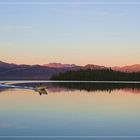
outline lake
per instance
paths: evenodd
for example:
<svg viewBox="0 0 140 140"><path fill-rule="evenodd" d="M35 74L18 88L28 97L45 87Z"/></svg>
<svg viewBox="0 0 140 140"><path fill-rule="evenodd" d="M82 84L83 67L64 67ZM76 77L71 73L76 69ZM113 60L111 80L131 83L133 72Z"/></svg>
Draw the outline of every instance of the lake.
<svg viewBox="0 0 140 140"><path fill-rule="evenodd" d="M56 83L48 82L44 82L43 85L48 86L47 90L48 94L43 94L41 95L33 90L16 88L0 88L0 138L4 138L17 137L18 139L22 138L39 138L43 137L49 139L86 139L91 138L102 139L106 138L113 139L132 139L140 137L140 83L92 83L84 82L86 83L74 82L54 82ZM36 87L41 82L35 82L6 82L19 86L23 86Z"/></svg>

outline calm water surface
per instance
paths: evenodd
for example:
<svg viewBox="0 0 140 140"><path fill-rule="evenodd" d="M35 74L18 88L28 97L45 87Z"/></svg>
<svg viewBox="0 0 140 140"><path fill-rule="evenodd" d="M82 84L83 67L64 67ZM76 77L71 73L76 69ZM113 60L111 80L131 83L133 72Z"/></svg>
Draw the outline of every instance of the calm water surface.
<svg viewBox="0 0 140 140"><path fill-rule="evenodd" d="M108 85L88 83L82 85L81 83L75 84L76 83L70 84L71 83L63 84L57 84L45 83L48 87L48 95L40 95L36 92L31 90L23 89L0 89L0 136L140 136L140 91L139 85L127 85ZM36 86L33 84L27 84L30 86Z"/></svg>

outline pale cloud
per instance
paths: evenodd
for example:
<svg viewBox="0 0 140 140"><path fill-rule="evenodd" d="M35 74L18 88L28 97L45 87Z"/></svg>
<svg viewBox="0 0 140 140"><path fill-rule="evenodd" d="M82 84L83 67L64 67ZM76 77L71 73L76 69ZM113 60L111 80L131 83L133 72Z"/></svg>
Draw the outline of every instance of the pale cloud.
<svg viewBox="0 0 140 140"><path fill-rule="evenodd" d="M5 123L0 123L0 128L10 128L11 126L11 124Z"/></svg>
<svg viewBox="0 0 140 140"><path fill-rule="evenodd" d="M121 17L122 16L126 16L126 14L124 13L113 13L105 11L100 11L102 12L98 12L97 15L102 16L116 16Z"/></svg>
<svg viewBox="0 0 140 140"><path fill-rule="evenodd" d="M121 2L117 1L119 2L115 1L117 2L113 1L115 2L107 1L109 2L105 1L82 1L78 0L80 1L37 1L39 2L35 1L19 1L21 2L14 1L0 2L0 5L139 5L140 3L140 2L136 1L130 2L126 1L128 2L123 1Z"/></svg>
<svg viewBox="0 0 140 140"><path fill-rule="evenodd" d="M18 125L13 125L9 123L0 123L0 128L13 128L22 129L26 129L30 128L29 125L24 125L26 124L22 125L20 125L16 126Z"/></svg>
<svg viewBox="0 0 140 140"><path fill-rule="evenodd" d="M28 30L32 29L32 26L16 26L6 25L4 26L0 26L0 32L8 32L19 31Z"/></svg>

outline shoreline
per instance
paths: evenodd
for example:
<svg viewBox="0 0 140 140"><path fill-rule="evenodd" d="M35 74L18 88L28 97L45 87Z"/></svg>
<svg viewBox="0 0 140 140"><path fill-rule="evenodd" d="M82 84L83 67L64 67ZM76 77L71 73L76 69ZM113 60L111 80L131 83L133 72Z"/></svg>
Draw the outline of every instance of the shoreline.
<svg viewBox="0 0 140 140"><path fill-rule="evenodd" d="M110 84L140 84L140 81L66 81L52 80L0 80L0 84L5 83L102 83L105 84L103 83Z"/></svg>

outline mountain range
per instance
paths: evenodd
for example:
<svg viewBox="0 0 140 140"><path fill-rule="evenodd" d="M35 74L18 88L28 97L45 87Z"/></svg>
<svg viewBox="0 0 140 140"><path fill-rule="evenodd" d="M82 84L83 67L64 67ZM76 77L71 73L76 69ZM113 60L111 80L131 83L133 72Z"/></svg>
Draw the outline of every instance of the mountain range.
<svg viewBox="0 0 140 140"><path fill-rule="evenodd" d="M41 65L20 65L12 63L8 63L1 61L0 62L0 80L49 80L52 76L53 75L61 72L62 73L70 70L74 71L82 69L90 69L94 70L99 69L103 69L110 68L110 67L101 66L99 65L88 64L84 66L80 66L73 64L68 64L56 63L52 63ZM129 72L140 72L140 64L135 64L135 65L119 67L118 66L114 67L111 67L111 69L118 71Z"/></svg>

